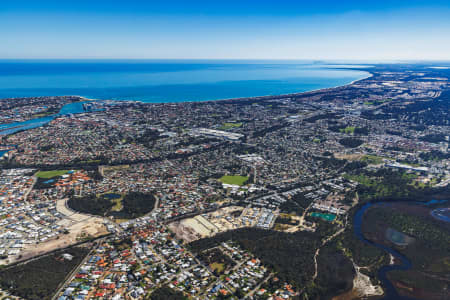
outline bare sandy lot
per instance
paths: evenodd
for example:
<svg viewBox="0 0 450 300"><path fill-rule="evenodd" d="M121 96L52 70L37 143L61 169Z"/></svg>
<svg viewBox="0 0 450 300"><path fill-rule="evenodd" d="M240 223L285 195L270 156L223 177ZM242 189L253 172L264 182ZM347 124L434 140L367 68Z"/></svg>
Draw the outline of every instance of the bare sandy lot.
<svg viewBox="0 0 450 300"><path fill-rule="evenodd" d="M105 226L102 218L98 217L81 214L68 209L65 205L66 199L62 199L57 201L56 209L67 217L58 222L68 230L68 234L61 234L53 239L37 244L26 244L19 256L11 257L8 259L6 263L12 263L21 260L25 260L60 248L64 248L76 243L87 237L97 237L108 233Z"/></svg>
<svg viewBox="0 0 450 300"><path fill-rule="evenodd" d="M199 215L192 218L188 218L178 221L173 222L168 225L170 229L176 234L177 238L184 240L187 243L205 237L209 237L221 232L242 227L240 220L232 216L233 213L240 215L244 208L236 206L232 206L230 207L226 207L204 215L205 216Z"/></svg>
<svg viewBox="0 0 450 300"><path fill-rule="evenodd" d="M334 153L334 157L338 159L346 159L351 161L358 160L362 160L360 159L364 156L361 154L348 154Z"/></svg>

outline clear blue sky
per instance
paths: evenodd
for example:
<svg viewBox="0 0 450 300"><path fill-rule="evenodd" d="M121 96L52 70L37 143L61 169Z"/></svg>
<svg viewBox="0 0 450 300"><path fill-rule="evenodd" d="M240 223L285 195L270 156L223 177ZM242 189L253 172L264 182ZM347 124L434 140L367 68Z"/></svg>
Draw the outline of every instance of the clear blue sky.
<svg viewBox="0 0 450 300"><path fill-rule="evenodd" d="M170 58L281 59L401 60L450 60L450 1L416 0L393 1L373 0L346 1L342 0L278 1L215 0L201 1L190 0L178 1L97 0L55 1L0 0L0 58Z"/></svg>

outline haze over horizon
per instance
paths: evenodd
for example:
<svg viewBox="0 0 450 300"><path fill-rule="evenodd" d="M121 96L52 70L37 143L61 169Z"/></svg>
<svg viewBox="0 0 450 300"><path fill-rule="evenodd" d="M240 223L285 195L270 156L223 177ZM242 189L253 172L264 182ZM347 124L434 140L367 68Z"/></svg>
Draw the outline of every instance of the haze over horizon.
<svg viewBox="0 0 450 300"><path fill-rule="evenodd" d="M333 1L323 1L312 3L305 1L228 1L224 3L209 1L152 1L148 3L132 0L127 2L98 0L94 1L25 1L6 1L0 8L0 59L84 59L91 58L114 59L276 59L381 61L396 60L449 60L450 46L450 4L446 1L425 1L421 0L403 1L346 1L340 4Z"/></svg>

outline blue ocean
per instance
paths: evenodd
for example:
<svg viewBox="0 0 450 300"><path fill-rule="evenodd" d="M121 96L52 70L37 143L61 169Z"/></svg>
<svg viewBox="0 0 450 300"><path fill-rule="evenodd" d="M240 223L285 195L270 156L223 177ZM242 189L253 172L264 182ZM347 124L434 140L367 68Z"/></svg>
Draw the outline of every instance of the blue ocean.
<svg viewBox="0 0 450 300"><path fill-rule="evenodd" d="M349 66L296 61L198 60L0 60L0 98L66 95L78 95L93 99L136 100L152 103L198 101L281 94L300 92L343 85L368 76L367 72L350 69Z"/></svg>

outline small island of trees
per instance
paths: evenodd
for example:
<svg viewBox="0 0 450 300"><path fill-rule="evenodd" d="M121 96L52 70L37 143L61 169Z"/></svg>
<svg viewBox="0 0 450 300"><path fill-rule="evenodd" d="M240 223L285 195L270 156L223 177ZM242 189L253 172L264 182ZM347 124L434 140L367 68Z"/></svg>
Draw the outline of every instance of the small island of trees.
<svg viewBox="0 0 450 300"><path fill-rule="evenodd" d="M152 211L154 207L156 199L152 193L129 192L120 200L121 210L114 210L113 207L118 206L116 197L107 197L111 194L99 195L89 195L81 197L72 196L69 200L68 203L69 208L82 213L92 214L102 216L111 216L126 219L132 219L140 217Z"/></svg>

